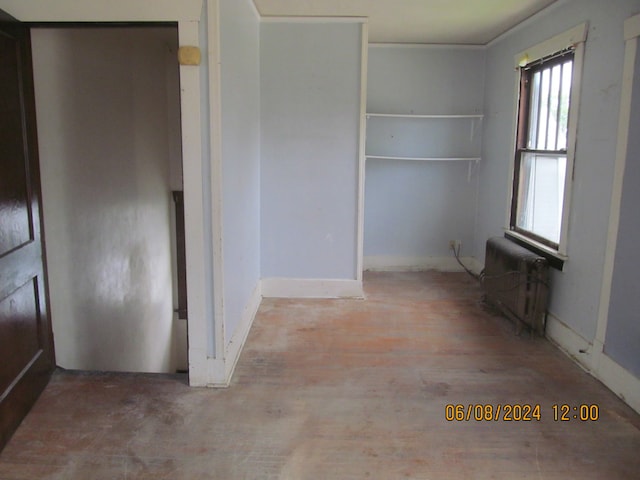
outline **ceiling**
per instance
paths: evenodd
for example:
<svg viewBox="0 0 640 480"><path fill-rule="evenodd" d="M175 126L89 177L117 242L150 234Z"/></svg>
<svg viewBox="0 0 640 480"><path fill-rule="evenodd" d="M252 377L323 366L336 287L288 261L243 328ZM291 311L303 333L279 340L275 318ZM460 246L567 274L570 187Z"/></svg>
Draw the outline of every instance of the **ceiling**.
<svg viewBox="0 0 640 480"><path fill-rule="evenodd" d="M253 0L261 16L348 16L369 17L369 42L374 43L411 43L484 45L557 0Z"/></svg>

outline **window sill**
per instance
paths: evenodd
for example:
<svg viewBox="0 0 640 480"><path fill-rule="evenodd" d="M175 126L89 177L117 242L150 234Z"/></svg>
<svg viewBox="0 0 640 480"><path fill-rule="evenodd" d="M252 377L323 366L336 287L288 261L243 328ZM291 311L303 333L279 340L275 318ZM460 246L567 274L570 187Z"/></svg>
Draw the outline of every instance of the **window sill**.
<svg viewBox="0 0 640 480"><path fill-rule="evenodd" d="M515 231L507 230L504 235L507 238L527 249L547 259L549 266L560 271L563 270L564 263L568 260L567 256L560 253Z"/></svg>

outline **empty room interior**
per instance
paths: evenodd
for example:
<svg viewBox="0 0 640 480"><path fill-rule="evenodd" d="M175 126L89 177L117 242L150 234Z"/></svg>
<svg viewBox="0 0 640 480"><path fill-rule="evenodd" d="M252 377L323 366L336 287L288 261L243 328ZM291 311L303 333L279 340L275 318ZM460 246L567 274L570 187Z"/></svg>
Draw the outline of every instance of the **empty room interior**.
<svg viewBox="0 0 640 480"><path fill-rule="evenodd" d="M632 213L640 202L640 0L422 0L323 1L269 0L0 0L0 147L0 479L468 479L639 479L640 471L640 215Z"/></svg>

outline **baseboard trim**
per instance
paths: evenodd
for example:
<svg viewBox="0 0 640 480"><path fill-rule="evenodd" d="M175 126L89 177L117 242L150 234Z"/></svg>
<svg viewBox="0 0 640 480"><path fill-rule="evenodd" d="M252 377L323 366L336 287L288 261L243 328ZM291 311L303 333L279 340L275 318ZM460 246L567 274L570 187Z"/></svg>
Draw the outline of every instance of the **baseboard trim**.
<svg viewBox="0 0 640 480"><path fill-rule="evenodd" d="M445 257L434 257L424 256L420 257L404 256L364 256L364 269L370 271L413 271L434 270L446 272L459 272L465 270L459 264L453 256ZM461 257L461 261L471 270L477 273L483 268L474 257Z"/></svg>
<svg viewBox="0 0 640 480"><path fill-rule="evenodd" d="M239 358L254 321L262 299L262 282L258 281L243 312L241 320L233 335L225 347L225 354L224 358L225 370L225 386L229 385Z"/></svg>
<svg viewBox="0 0 640 480"><path fill-rule="evenodd" d="M596 377L633 409L640 414L640 380L604 353L600 353Z"/></svg>
<svg viewBox="0 0 640 480"><path fill-rule="evenodd" d="M554 344L583 368L588 371L592 371L593 367L593 345L588 341L574 331L557 317L551 313L548 312L545 330L545 336Z"/></svg>
<svg viewBox="0 0 640 480"><path fill-rule="evenodd" d="M266 278L262 280L262 296L276 298L280 297L289 298L360 298L364 296L362 282L357 280L337 279L311 279L289 278Z"/></svg>
<svg viewBox="0 0 640 480"><path fill-rule="evenodd" d="M189 385L192 387L208 387L214 378L211 374L210 364L212 359L208 357L206 351L189 346L188 356L189 360Z"/></svg>
<svg viewBox="0 0 640 480"><path fill-rule="evenodd" d="M546 328L546 337L563 352L585 370L600 381L634 410L640 414L640 379L621 366L602 351L602 347L593 344L585 339L552 314L548 314Z"/></svg>

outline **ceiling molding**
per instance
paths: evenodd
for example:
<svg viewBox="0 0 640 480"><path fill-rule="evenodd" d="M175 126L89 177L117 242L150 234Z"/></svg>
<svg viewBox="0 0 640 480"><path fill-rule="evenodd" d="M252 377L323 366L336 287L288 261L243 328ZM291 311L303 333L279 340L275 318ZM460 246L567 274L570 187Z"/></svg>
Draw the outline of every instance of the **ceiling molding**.
<svg viewBox="0 0 640 480"><path fill-rule="evenodd" d="M360 17L352 16L354 17L328 16L276 16L262 16L262 22L267 23L284 23L282 22L291 23L368 23L368 18L364 17Z"/></svg>
<svg viewBox="0 0 640 480"><path fill-rule="evenodd" d="M364 17L369 18L370 43L411 44L477 45L485 45L520 23L556 2L562 0L482 0L449 0L445 2L441 0L324 0L320 1L304 0L251 0L263 18L274 16L290 18L297 17Z"/></svg>
<svg viewBox="0 0 640 480"><path fill-rule="evenodd" d="M368 44L370 48L409 48L432 49L458 49L481 50L485 50L487 46L483 45L454 44L436 44L414 43L379 43L373 42Z"/></svg>
<svg viewBox="0 0 640 480"><path fill-rule="evenodd" d="M54 1L32 0L0 0L0 8L13 16L18 20L25 22L164 22L187 21L199 21L202 10L202 0L84 0L58 0Z"/></svg>
<svg viewBox="0 0 640 480"><path fill-rule="evenodd" d="M542 17L559 8L567 2L567 0L556 0L555 2L519 23L515 25L487 43L486 46L490 47L516 32L519 31L536 22Z"/></svg>

